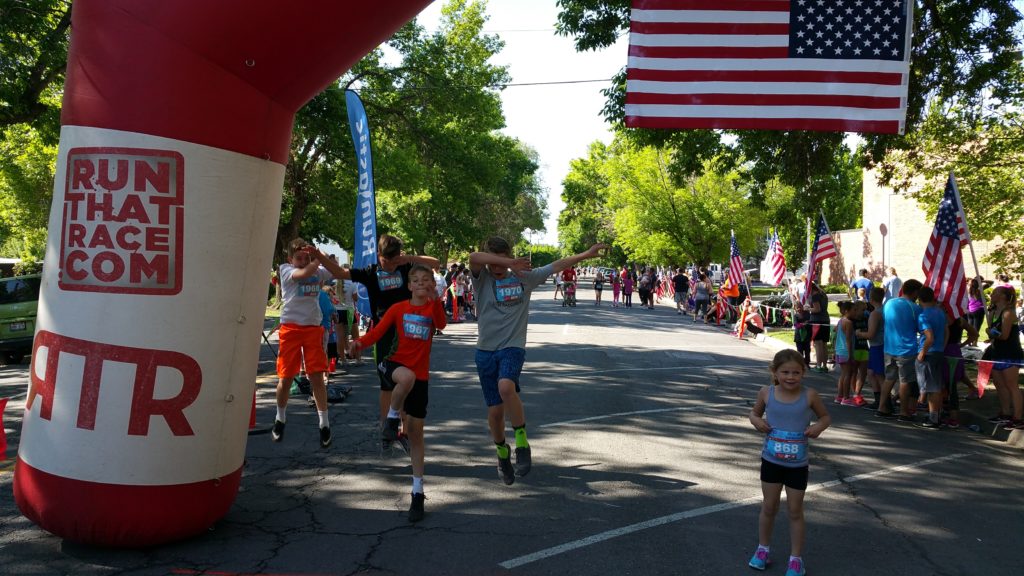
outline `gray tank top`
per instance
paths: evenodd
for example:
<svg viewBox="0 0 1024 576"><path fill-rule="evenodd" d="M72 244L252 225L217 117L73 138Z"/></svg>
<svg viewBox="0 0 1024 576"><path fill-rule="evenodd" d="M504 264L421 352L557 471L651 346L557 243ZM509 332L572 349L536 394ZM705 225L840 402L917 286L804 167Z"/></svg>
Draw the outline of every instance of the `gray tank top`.
<svg viewBox="0 0 1024 576"><path fill-rule="evenodd" d="M814 414L809 405L806 387L802 391L796 402L787 403L775 399L775 385L769 387L769 392L765 418L772 430L766 437L761 457L769 462L782 466L795 468L808 466L807 438L803 433L809 425Z"/></svg>

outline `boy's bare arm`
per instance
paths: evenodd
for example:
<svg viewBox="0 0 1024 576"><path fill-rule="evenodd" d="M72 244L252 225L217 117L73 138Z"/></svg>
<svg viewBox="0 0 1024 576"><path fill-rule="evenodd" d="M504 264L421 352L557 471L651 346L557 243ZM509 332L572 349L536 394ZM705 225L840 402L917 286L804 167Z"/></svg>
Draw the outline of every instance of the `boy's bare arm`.
<svg viewBox="0 0 1024 576"><path fill-rule="evenodd" d="M530 262L529 258L512 258L487 252L475 252L470 254L469 259L470 270L473 276L477 276L482 268L487 265L510 267L514 272L530 271Z"/></svg>
<svg viewBox="0 0 1024 576"><path fill-rule="evenodd" d="M603 251L607 250L608 246L602 243L597 243L590 247L587 251L552 262L551 266L554 272L560 272L582 261L602 255Z"/></svg>
<svg viewBox="0 0 1024 576"><path fill-rule="evenodd" d="M439 267L440 263L438 259L436 258L424 255L412 255L402 254L396 258L398 265L402 265L406 263L410 263L425 266L433 270Z"/></svg>
<svg viewBox="0 0 1024 576"><path fill-rule="evenodd" d="M338 279L350 279L350 272L322 253L319 249L312 247L310 254L313 258L315 262L317 262L333 274L333 276Z"/></svg>

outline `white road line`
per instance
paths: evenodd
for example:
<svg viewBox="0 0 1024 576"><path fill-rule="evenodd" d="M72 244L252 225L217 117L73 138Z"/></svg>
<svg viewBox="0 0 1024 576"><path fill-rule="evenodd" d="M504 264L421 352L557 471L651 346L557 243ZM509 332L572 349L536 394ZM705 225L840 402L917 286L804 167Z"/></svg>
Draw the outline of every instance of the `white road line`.
<svg viewBox="0 0 1024 576"><path fill-rule="evenodd" d="M563 426L579 423L619 417L677 411L698 410L712 408L737 406L746 404L746 401L729 403L694 405L681 407L641 410L637 411L616 413L570 420L539 425L538 428L545 428Z"/></svg>
<svg viewBox="0 0 1024 576"><path fill-rule="evenodd" d="M504 569L510 569L615 538L686 519L712 514L762 502L762 496L758 495L743 499L694 509L665 516L607 531L582 539L546 549L499 563ZM809 486L807 492L830 488L838 485L906 471L946 461L968 457L970 453L962 453L922 461L915 463L852 476L839 480L834 480Z"/></svg>
<svg viewBox="0 0 1024 576"><path fill-rule="evenodd" d="M622 372L642 371L645 372L665 370L686 370L695 368L702 369L727 368L731 370L756 370L762 372L767 373L767 368L758 366L748 366L750 367L731 365L691 365L686 365L666 367L647 367L619 368L613 369L588 371L585 376ZM768 378L766 375L764 382L757 385L762 386L768 384Z"/></svg>

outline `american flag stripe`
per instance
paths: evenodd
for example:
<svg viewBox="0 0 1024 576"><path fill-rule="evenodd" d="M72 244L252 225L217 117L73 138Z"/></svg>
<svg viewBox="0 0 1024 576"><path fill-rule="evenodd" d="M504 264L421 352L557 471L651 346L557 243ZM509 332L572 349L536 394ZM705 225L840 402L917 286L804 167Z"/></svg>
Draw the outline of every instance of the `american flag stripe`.
<svg viewBox="0 0 1024 576"><path fill-rule="evenodd" d="M771 275L769 279L771 284L777 286L781 283L785 276L786 268L786 264L782 245L780 240L776 231L773 235L769 248L768 258L770 266L770 271Z"/></svg>
<svg viewBox="0 0 1024 576"><path fill-rule="evenodd" d="M862 84L873 84L898 86L903 82L900 74L855 71L809 70L753 70L697 69L675 70L634 69L627 72L627 80L643 80L665 82L704 82L711 81L734 82L824 82Z"/></svg>
<svg viewBox="0 0 1024 576"><path fill-rule="evenodd" d="M865 3L816 2L817 14L809 2L774 0L720 2L700 0L633 0L625 109L627 126L648 128L803 129L895 133L903 131L909 70L907 58L885 54L868 58L867 54L879 49L909 52L905 39L908 19L898 0L888 0L873 14ZM818 23L816 44L807 43L810 11ZM876 24L863 24L856 16L869 14ZM855 58L849 51L862 46ZM846 46L847 53L840 53L840 43ZM875 43L865 40L870 32ZM886 16L878 23L884 7Z"/></svg>

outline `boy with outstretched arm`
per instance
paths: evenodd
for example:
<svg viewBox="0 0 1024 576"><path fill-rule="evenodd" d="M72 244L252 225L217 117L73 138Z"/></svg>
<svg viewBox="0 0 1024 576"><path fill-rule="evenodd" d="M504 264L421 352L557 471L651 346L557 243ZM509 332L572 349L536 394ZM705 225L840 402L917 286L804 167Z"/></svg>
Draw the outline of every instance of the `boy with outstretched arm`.
<svg viewBox="0 0 1024 576"><path fill-rule="evenodd" d="M279 275L283 301L280 318L279 351L277 362L277 374L279 378L276 391L277 412L271 435L273 442L280 442L283 437L286 420L286 408L292 381L302 368L304 360L319 418L320 446L326 449L331 443L332 437L328 415L325 375L327 368L327 358L323 343L322 317L319 299L322 283L343 277L345 271L316 248L302 239L298 238L289 243L287 253L288 261L279 266Z"/></svg>
<svg viewBox="0 0 1024 576"><path fill-rule="evenodd" d="M529 306L531 292L548 277L576 265L581 261L599 256L607 246L597 243L585 252L559 260L532 271L529 258L513 258L510 244L501 237L492 237L485 242L481 251L469 255L469 261L474 291L477 296L478 324L478 338L476 364L488 412L488 425L498 453L498 474L506 485L514 484L515 476L525 476L532 467L531 449L527 440L524 409L519 395L521 370L524 363ZM514 430L516 463L514 468L511 460L511 449L506 442L505 426L506 412Z"/></svg>
<svg viewBox="0 0 1024 576"><path fill-rule="evenodd" d="M381 433L384 440L395 441L398 437L402 410L407 416L406 432L410 443L409 450L413 472L412 502L408 514L409 522L417 522L423 518L425 497L423 487L424 463L424 422L428 400L429 357L434 331L444 329L447 321L443 303L438 297L432 270L422 265L414 265L408 275L411 299L393 304L367 334L349 344L349 351L357 355L362 348L373 344L392 331L397 332L397 347L387 359L382 360L378 367L379 373L388 383L391 389L389 410Z"/></svg>

